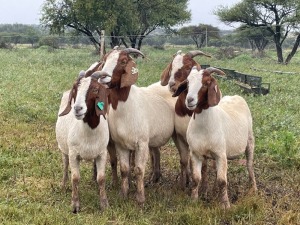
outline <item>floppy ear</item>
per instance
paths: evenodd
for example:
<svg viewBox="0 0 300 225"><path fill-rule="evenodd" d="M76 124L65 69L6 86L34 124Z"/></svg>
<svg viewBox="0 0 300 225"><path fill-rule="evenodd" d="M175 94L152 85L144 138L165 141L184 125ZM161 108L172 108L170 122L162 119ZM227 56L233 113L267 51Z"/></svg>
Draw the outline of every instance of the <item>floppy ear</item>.
<svg viewBox="0 0 300 225"><path fill-rule="evenodd" d="M170 63L164 70L162 73L160 80L161 80L161 84L162 86L166 86L168 84L170 77L170 72L172 64Z"/></svg>
<svg viewBox="0 0 300 225"><path fill-rule="evenodd" d="M221 94L220 95L220 90L215 79L213 77L211 81L211 82L208 87L208 104L210 107L215 106L220 102L220 98Z"/></svg>
<svg viewBox="0 0 300 225"><path fill-rule="evenodd" d="M128 87L136 83L136 82L138 78L138 69L136 67L136 63L132 60L129 60L125 69L125 73L123 74L122 75L121 79L121 83L120 87L122 88L124 87Z"/></svg>
<svg viewBox="0 0 300 225"><path fill-rule="evenodd" d="M71 90L70 90L68 102L66 107L63 112L60 113L59 116L63 116L68 114L71 111L72 107L71 108L72 99L75 99L76 97L76 93L75 84Z"/></svg>
<svg viewBox="0 0 300 225"><path fill-rule="evenodd" d="M180 83L176 91L172 96L172 97L176 97L180 95L181 93L187 89L187 86L188 82L189 81L185 80L184 81Z"/></svg>
<svg viewBox="0 0 300 225"><path fill-rule="evenodd" d="M100 89L99 87L99 92L98 96L95 100L95 107L96 115L99 117L101 115L106 119L105 115L106 115L108 107L108 101L107 90L104 85L103 85L99 83Z"/></svg>

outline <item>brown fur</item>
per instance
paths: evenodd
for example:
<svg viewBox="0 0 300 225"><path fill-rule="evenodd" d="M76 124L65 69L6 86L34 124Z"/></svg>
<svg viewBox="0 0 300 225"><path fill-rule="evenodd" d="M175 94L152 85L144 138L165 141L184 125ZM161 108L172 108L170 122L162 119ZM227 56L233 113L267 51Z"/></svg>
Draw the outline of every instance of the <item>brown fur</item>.
<svg viewBox="0 0 300 225"><path fill-rule="evenodd" d="M108 104L108 99L107 92L106 88L95 79L92 79L86 98L87 109L87 113L84 118L83 121L88 123L91 128L93 129L98 126L98 125L100 121L100 117L101 115L105 118L106 112L107 114ZM103 102L104 104L104 109L100 110L97 105L98 102Z"/></svg>
<svg viewBox="0 0 300 225"><path fill-rule="evenodd" d="M130 89L132 88L128 87L120 88L114 87L116 88L109 89L109 94L108 98L109 102L114 110L116 110L118 105L118 102L121 101L125 102L127 99L129 95Z"/></svg>
<svg viewBox="0 0 300 225"><path fill-rule="evenodd" d="M217 82L210 74L208 71L204 70L202 81L202 86L198 94L198 103L197 107L194 112L197 113L201 113L203 109L208 109L206 108L212 107L218 104L220 100L220 91L218 87Z"/></svg>
<svg viewBox="0 0 300 225"><path fill-rule="evenodd" d="M125 51L121 51L119 57L116 67L114 68L111 80L110 88L109 93L109 104L111 104L113 109L116 110L118 105L118 102L121 101L125 102L127 100L131 87L131 85L135 84L138 78L138 72L132 73L133 68L136 68L136 64L132 59L129 54ZM110 53L109 53L104 56L104 64L106 60Z"/></svg>
<svg viewBox="0 0 300 225"><path fill-rule="evenodd" d="M187 90L184 90L179 96L176 102L175 107L175 111L178 116L183 117L187 115L192 117L193 111L189 110L185 105L185 101L187 93Z"/></svg>
<svg viewBox="0 0 300 225"><path fill-rule="evenodd" d="M172 63L170 63L164 70L161 75L161 84L162 86L166 86L167 85L170 78L170 72L172 68Z"/></svg>
<svg viewBox="0 0 300 225"><path fill-rule="evenodd" d="M99 62L97 62L99 63L95 65L95 67L90 70L87 70L85 76L86 77L87 77L91 76L94 72L99 71L102 69L103 62L101 61Z"/></svg>
<svg viewBox="0 0 300 225"><path fill-rule="evenodd" d="M59 114L59 116L63 116L68 114L71 110L72 108L71 106L73 98L75 102L77 94L77 91L78 85L81 78L78 78L76 82L73 85L72 89L71 89L69 94L68 103L66 107L63 112Z"/></svg>
<svg viewBox="0 0 300 225"><path fill-rule="evenodd" d="M198 103L196 109L193 111L196 113L201 113L203 109L207 109L208 107L212 107L218 104L220 100L220 96L221 96L220 92L216 79L212 77L209 71L204 70L203 75L202 82L202 86L198 93ZM186 108L185 101L186 96L188 91L187 90L188 86L187 85L187 80L183 80L185 81L181 82L176 91L173 95L173 97L179 96L176 102L175 109L176 114L180 116L191 115L192 115L192 111L191 111Z"/></svg>
<svg viewBox="0 0 300 225"><path fill-rule="evenodd" d="M176 91L180 83L187 79L188 76L193 66L196 66L199 71L201 68L201 66L190 56L186 54L186 55L183 56L183 67L178 70L174 75L175 81L175 85L173 88L174 91ZM172 61L164 70L161 76L161 85L165 86L168 84L170 77L170 73L172 69L172 65L173 59Z"/></svg>
<svg viewBox="0 0 300 225"><path fill-rule="evenodd" d="M125 87L129 87L134 84L135 84L138 78L138 72L132 73L132 69L135 68L136 68L136 63L132 60L130 59L127 64L125 68L125 73L122 74L121 79L120 87L122 88Z"/></svg>
<svg viewBox="0 0 300 225"><path fill-rule="evenodd" d="M83 121L89 124L89 126L93 129L98 126L98 125L100 121L100 117L101 115L105 117L108 107L108 101L107 90L104 85L100 84L96 79L92 79L89 90L86 97L87 111L87 113L84 118ZM72 107L71 106L73 98L75 103L78 87L81 78L79 78L75 83L70 91L68 103L65 109L59 116L63 116L67 114L71 111ZM104 109L100 110L97 105L98 102L103 102L104 104Z"/></svg>

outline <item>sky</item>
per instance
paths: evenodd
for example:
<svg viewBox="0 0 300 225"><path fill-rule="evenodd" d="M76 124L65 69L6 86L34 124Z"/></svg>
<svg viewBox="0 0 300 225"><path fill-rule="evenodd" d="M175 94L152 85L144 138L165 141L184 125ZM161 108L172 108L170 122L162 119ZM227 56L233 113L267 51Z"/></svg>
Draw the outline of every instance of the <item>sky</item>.
<svg viewBox="0 0 300 225"><path fill-rule="evenodd" d="M39 24L39 20L42 13L40 13L44 0L0 0L0 24L12 24L16 23L27 24ZM191 22L184 25L197 25L201 23L204 24L209 24L216 27L220 29L226 30L233 29L233 27L226 26L223 22L222 24L214 14L213 16L213 12L219 5L227 6L231 6L237 3L242 0L189 0L188 8L191 10Z"/></svg>

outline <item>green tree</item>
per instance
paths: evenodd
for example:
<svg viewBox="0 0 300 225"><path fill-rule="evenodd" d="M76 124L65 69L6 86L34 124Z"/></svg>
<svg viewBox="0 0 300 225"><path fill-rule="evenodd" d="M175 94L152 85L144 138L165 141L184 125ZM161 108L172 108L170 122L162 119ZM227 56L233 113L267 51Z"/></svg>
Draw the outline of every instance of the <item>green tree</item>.
<svg viewBox="0 0 300 225"><path fill-rule="evenodd" d="M98 51L100 47L99 35L102 29L106 30L111 36L110 43L112 47L121 43L127 47L129 42L132 47L140 49L143 39L154 30L158 27L169 28L172 26L186 22L190 19L190 13L187 9L187 4L188 0L154 0L150 1L146 0L113 0L109 1L101 0L46 0L43 6L41 23L50 29L51 33L63 33L66 27L70 27L81 33L87 35Z"/></svg>
<svg viewBox="0 0 300 225"><path fill-rule="evenodd" d="M236 29L236 31L240 38L246 38L250 44L252 51L255 51L257 49L260 54L263 54L263 52L265 48L269 43L272 36L268 30L264 27L250 27L246 25L243 25Z"/></svg>
<svg viewBox="0 0 300 225"><path fill-rule="evenodd" d="M212 38L219 39L220 37L219 32L221 31L216 27L214 27L210 25L204 24L198 24L200 25L196 26L195 25L183 27L178 30L178 33L182 36L186 36L191 37L191 38L194 42L195 43L197 48L201 48L206 40L206 36L208 40L209 39Z"/></svg>
<svg viewBox="0 0 300 225"><path fill-rule="evenodd" d="M244 0L241 2L236 4L230 8L223 6L217 9L215 13L219 18L222 21L227 24L231 24L236 22L253 27L263 27L273 36L273 40L275 44L276 48L277 55L277 59L279 63L289 63L292 58L296 52L300 42L300 34L298 34L292 50L284 62L282 46L287 37L290 32L297 31L299 27L299 11L300 5L298 0Z"/></svg>
<svg viewBox="0 0 300 225"><path fill-rule="evenodd" d="M115 21L112 11L110 8L112 1L84 0L46 0L43 5L41 23L45 26L50 29L50 33L55 34L60 34L64 33L67 28L71 28L75 29L78 33L82 33L87 36L96 49L99 51L100 47L100 43L99 36L102 29L107 26L110 18L112 23Z"/></svg>

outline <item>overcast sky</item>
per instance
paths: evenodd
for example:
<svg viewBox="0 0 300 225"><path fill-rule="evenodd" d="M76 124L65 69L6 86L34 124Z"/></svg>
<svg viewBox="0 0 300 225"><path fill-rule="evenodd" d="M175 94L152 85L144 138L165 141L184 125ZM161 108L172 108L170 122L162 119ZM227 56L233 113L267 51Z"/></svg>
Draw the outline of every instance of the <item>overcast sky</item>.
<svg viewBox="0 0 300 225"><path fill-rule="evenodd" d="M40 13L42 4L45 0L0 0L0 24L11 24L15 23L30 24L39 24ZM186 25L197 25L200 23L206 24L210 24L221 29L233 29L218 21L217 17L213 15L213 11L220 5L231 6L241 0L189 0L189 8L192 14L191 22Z"/></svg>

